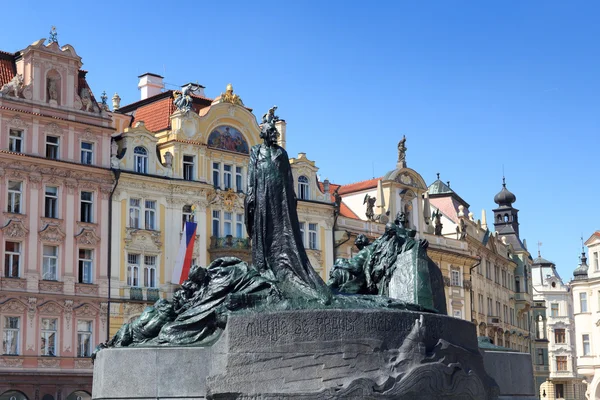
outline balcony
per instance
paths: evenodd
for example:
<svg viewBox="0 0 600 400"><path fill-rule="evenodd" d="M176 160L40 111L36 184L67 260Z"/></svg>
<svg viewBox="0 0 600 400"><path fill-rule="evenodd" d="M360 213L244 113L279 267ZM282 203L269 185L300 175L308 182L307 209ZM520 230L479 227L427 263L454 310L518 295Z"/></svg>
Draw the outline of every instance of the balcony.
<svg viewBox="0 0 600 400"><path fill-rule="evenodd" d="M228 235L224 237L218 237L212 236L209 250L211 261L220 257L229 256L237 257L247 262L251 262L251 244L249 238L239 238Z"/></svg>
<svg viewBox="0 0 600 400"><path fill-rule="evenodd" d="M143 301L143 291L141 287L131 287L130 290L130 299L132 300L136 300Z"/></svg>
<svg viewBox="0 0 600 400"><path fill-rule="evenodd" d="M558 380L563 379L573 379L577 378L577 374L573 371L551 371L550 374L550 379L554 379Z"/></svg>
<svg viewBox="0 0 600 400"><path fill-rule="evenodd" d="M21 278L16 278L2 277L4 278L0 278L0 290L6 291L11 290L23 291L26 290L26 280Z"/></svg>
<svg viewBox="0 0 600 400"><path fill-rule="evenodd" d="M501 326L501 322L499 317L495 316L487 316L487 322L488 326L500 327Z"/></svg>
<svg viewBox="0 0 600 400"><path fill-rule="evenodd" d="M146 297L147 301L151 301L154 302L160 299L160 292L158 288L148 288L146 292Z"/></svg>

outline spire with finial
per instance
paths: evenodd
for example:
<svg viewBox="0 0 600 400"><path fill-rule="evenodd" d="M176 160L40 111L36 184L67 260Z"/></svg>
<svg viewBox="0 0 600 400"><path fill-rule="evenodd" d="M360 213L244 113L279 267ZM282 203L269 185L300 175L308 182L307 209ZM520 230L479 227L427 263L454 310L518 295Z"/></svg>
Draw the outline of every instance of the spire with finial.
<svg viewBox="0 0 600 400"><path fill-rule="evenodd" d="M440 178L440 173L438 173L440 172L436 173L438 181Z"/></svg>
<svg viewBox="0 0 600 400"><path fill-rule="evenodd" d="M538 241L537 246L538 244L538 257L541 257L541 250L542 242Z"/></svg>
<svg viewBox="0 0 600 400"><path fill-rule="evenodd" d="M450 181L447 181L447 185L450 189Z"/></svg>
<svg viewBox="0 0 600 400"><path fill-rule="evenodd" d="M57 43L58 45L57 31L55 26L52 26L49 35L49 43Z"/></svg>
<svg viewBox="0 0 600 400"><path fill-rule="evenodd" d="M576 280L587 279L588 277L588 270L589 268L587 264L587 258L585 252L583 238L583 236L581 236L582 248L582 250L580 258L580 263L573 273L575 281Z"/></svg>

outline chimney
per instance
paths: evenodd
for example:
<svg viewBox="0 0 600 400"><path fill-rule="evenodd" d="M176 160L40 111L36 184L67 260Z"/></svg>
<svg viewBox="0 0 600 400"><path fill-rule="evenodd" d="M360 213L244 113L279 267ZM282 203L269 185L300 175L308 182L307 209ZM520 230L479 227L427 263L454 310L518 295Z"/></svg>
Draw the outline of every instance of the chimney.
<svg viewBox="0 0 600 400"><path fill-rule="evenodd" d="M279 121L275 122L275 126L277 129L279 133L278 141L278 145L283 148L287 147L286 146L286 125L287 125L285 120L280 119Z"/></svg>
<svg viewBox="0 0 600 400"><path fill-rule="evenodd" d="M139 80L138 87L141 91L141 100L143 100L161 93L163 88L164 88L163 77L159 75L151 73L146 73L138 76Z"/></svg>

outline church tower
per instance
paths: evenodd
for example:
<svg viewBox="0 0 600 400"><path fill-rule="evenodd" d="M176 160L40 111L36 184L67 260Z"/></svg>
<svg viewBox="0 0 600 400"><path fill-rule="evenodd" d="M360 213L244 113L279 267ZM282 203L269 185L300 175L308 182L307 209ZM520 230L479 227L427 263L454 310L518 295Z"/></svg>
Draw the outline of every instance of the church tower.
<svg viewBox="0 0 600 400"><path fill-rule="evenodd" d="M499 206L493 210L495 231L501 236L505 236L508 243L511 243L515 249L523 248L523 245L520 239L519 234L518 210L511 205L516 201L516 196L506 188L505 178L503 177L502 189L494 198L494 202Z"/></svg>

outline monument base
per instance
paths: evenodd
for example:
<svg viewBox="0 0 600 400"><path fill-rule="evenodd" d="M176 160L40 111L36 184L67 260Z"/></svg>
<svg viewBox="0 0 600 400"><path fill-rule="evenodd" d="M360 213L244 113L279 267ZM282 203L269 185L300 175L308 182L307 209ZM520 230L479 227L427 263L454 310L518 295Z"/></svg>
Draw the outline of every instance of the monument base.
<svg viewBox="0 0 600 400"><path fill-rule="evenodd" d="M92 397L96 400L129 399L164 399L171 398L227 400L340 399L435 399L492 400L498 397L498 385L486 374L478 345L475 328L471 323L443 315L395 310L304 310L263 313L232 314L221 336L212 347L148 347L105 349L98 354L95 365Z"/></svg>

